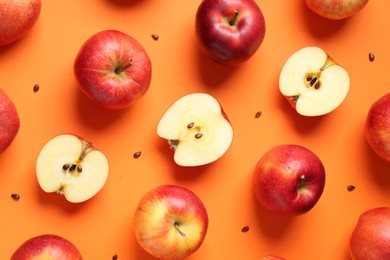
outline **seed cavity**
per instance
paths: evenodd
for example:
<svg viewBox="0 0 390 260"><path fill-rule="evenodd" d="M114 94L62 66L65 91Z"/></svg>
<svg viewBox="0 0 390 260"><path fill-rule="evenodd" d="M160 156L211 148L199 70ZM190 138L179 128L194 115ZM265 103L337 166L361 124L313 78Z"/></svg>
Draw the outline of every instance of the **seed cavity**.
<svg viewBox="0 0 390 260"><path fill-rule="evenodd" d="M317 76L310 75L306 77L307 82L309 83L310 87L314 87L315 89L319 89L320 87L320 82Z"/></svg>

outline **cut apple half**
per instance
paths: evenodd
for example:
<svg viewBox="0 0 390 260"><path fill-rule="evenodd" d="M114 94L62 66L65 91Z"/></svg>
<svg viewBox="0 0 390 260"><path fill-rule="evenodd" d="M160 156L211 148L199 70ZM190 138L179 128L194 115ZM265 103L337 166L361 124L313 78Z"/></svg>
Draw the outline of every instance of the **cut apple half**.
<svg viewBox="0 0 390 260"><path fill-rule="evenodd" d="M280 74L279 81L279 88L281 93L285 96L296 111L300 114L306 116L319 116L329 113L339 107L346 97L349 91L350 85L350 78L348 72L341 66L336 63L325 51L318 47L311 46L302 48L290 56L284 65Z"/></svg>
<svg viewBox="0 0 390 260"><path fill-rule="evenodd" d="M101 190L105 183L108 177L109 169L108 161L105 155L94 147L92 143L72 134L63 134L55 137L47 142L39 153L36 164L36 173L39 185L47 193L57 192L65 196L68 201L74 203L82 202L88 200Z"/></svg>
<svg viewBox="0 0 390 260"><path fill-rule="evenodd" d="M204 93L191 93L182 97L172 104L159 121L157 128L157 135L168 140L169 144L174 151L174 160L178 165L185 166L196 166L208 164L218 159L225 154L232 142L233 138L233 131L232 126L218 101L211 95Z"/></svg>

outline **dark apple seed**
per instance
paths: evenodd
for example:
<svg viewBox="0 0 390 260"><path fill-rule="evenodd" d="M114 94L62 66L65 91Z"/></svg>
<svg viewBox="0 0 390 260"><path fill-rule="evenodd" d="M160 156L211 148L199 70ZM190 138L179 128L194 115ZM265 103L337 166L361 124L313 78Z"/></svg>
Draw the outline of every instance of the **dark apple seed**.
<svg viewBox="0 0 390 260"><path fill-rule="evenodd" d="M244 226L243 228L242 226L241 232L245 233L249 231L249 226Z"/></svg>
<svg viewBox="0 0 390 260"><path fill-rule="evenodd" d="M80 174L82 171L82 165L78 164L80 165L77 165L77 170Z"/></svg>
<svg viewBox="0 0 390 260"><path fill-rule="evenodd" d="M72 164L69 169L69 172L72 172L76 170L77 165L73 164Z"/></svg>
<svg viewBox="0 0 390 260"><path fill-rule="evenodd" d="M347 188L348 191L353 191L356 187L353 185L348 185Z"/></svg>
<svg viewBox="0 0 390 260"><path fill-rule="evenodd" d="M190 129L194 126L194 122L192 122L188 124L187 127L189 129Z"/></svg>
<svg viewBox="0 0 390 260"><path fill-rule="evenodd" d="M138 158L141 156L141 151L137 151L139 152L135 152L133 155L133 158L137 159Z"/></svg>
<svg viewBox="0 0 390 260"><path fill-rule="evenodd" d="M64 171L68 170L70 166L69 164L64 164L62 168L63 168Z"/></svg>
<svg viewBox="0 0 390 260"><path fill-rule="evenodd" d="M374 61L375 57L375 56L371 51L369 54L369 60L370 62Z"/></svg>
<svg viewBox="0 0 390 260"><path fill-rule="evenodd" d="M159 38L160 37L156 34L152 34L153 41L154 39L156 42Z"/></svg>
<svg viewBox="0 0 390 260"><path fill-rule="evenodd" d="M16 201L18 201L20 199L20 195L15 193L13 193L12 195L11 193L11 198L15 200Z"/></svg>
<svg viewBox="0 0 390 260"><path fill-rule="evenodd" d="M197 133L195 136L196 139L200 139L203 135L202 133Z"/></svg>
<svg viewBox="0 0 390 260"><path fill-rule="evenodd" d="M263 112L260 111L256 112L255 117L256 118L257 118L261 117L262 113Z"/></svg>
<svg viewBox="0 0 390 260"><path fill-rule="evenodd" d="M114 256L113 254L112 260L117 260L118 258L119 257L115 254Z"/></svg>
<svg viewBox="0 0 390 260"><path fill-rule="evenodd" d="M40 87L39 84L35 84L33 87L33 91L36 92L38 91Z"/></svg>

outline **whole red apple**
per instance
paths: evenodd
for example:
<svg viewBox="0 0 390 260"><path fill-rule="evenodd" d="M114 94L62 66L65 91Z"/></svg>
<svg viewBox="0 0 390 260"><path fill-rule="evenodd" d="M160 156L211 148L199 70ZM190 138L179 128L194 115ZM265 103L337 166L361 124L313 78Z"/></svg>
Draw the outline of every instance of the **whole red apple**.
<svg viewBox="0 0 390 260"><path fill-rule="evenodd" d="M24 36L33 26L37 21L39 17L41 9L41 0L0 0L0 16L1 20L0 25L0 46L4 46L16 41Z"/></svg>
<svg viewBox="0 0 390 260"><path fill-rule="evenodd" d="M262 43L265 35L266 28L263 14L259 7L254 0L203 0L198 8L195 21L196 25L196 33L201 50L208 56L220 63L228 65L237 65L242 63L250 58L255 53Z"/></svg>
<svg viewBox="0 0 390 260"><path fill-rule="evenodd" d="M162 185L148 192L140 201L135 213L134 223L136 239L142 248L154 256L161 259L183 259L198 250L205 238L208 227L208 217L206 209L203 203L196 194L186 188L174 185Z"/></svg>
<svg viewBox="0 0 390 260"><path fill-rule="evenodd" d="M11 257L11 260L22 260L45 259L68 260L83 260L81 254L74 244L64 238L57 235L51 234L44 234L29 239L22 244L16 250Z"/></svg>
<svg viewBox="0 0 390 260"><path fill-rule="evenodd" d="M18 114L15 106L11 99L7 95L1 88L0 90L0 153L7 149L15 138L18 132L20 125L19 115Z"/></svg>
<svg viewBox="0 0 390 260"><path fill-rule="evenodd" d="M369 145L376 154L381 158L385 160L390 162L390 93L387 94L378 99L370 108L367 117L366 122L365 133L366 139Z"/></svg>
<svg viewBox="0 0 390 260"><path fill-rule="evenodd" d="M82 46L76 58L74 65L74 70L75 76L83 93L99 105L105 108L114 109L122 109L128 107L145 94L149 87L151 80L152 68L150 58L141 44L132 37L122 32L115 30L106 30L97 33L90 37Z"/></svg>
<svg viewBox="0 0 390 260"><path fill-rule="evenodd" d="M390 259L390 208L386 207L376 207L368 210L362 213L359 217L356 225L350 237L349 249L351 258L354 260L369 260Z"/></svg>
<svg viewBox="0 0 390 260"><path fill-rule="evenodd" d="M347 18L357 13L365 7L369 0L305 0L307 5L310 10L319 15L325 18L335 20L339 20Z"/></svg>
<svg viewBox="0 0 390 260"><path fill-rule="evenodd" d="M272 148L260 158L255 168L254 175L254 192L259 202L267 209L271 211L282 215L291 216L302 214L313 208L320 198L323 192L325 183L325 169L320 159L311 151L303 146L292 144L284 144Z"/></svg>

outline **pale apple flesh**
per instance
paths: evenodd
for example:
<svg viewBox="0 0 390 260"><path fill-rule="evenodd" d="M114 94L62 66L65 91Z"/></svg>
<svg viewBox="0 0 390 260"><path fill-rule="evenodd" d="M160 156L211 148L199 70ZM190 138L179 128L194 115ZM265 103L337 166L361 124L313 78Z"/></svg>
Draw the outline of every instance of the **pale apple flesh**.
<svg viewBox="0 0 390 260"><path fill-rule="evenodd" d="M186 257L195 252L202 244L206 234L208 226L208 218L206 209L200 199L191 191L183 187L172 185L163 185L147 193L140 201L135 213L134 223L136 239L139 243L146 251L155 256L162 259L181 259Z"/></svg>
<svg viewBox="0 0 390 260"><path fill-rule="evenodd" d="M204 93L191 93L177 100L164 114L158 124L157 129L157 134L161 137L168 140L170 145L174 150L174 160L178 165L185 166L194 166L208 164L220 158L228 149L232 143L233 135L233 130L231 125L217 100L213 97Z"/></svg>
<svg viewBox="0 0 390 260"><path fill-rule="evenodd" d="M316 47L306 47L299 50L290 56L284 65L280 74L279 83L280 92L284 95L296 111L300 114L306 116L318 116L326 114L336 109L345 99L349 91L350 85L350 80L348 72L342 67L334 62L334 61L323 49Z"/></svg>
<svg viewBox="0 0 390 260"><path fill-rule="evenodd" d="M306 3L309 9L315 13L323 17L334 20L339 20L347 18L359 12L365 7L369 0L306 0Z"/></svg>
<svg viewBox="0 0 390 260"><path fill-rule="evenodd" d="M39 184L44 191L49 193L53 192L57 192L65 196L68 201L75 203L82 202L89 199L97 193L104 185L107 179L109 170L108 160L103 153L93 147L91 142L86 141L76 136L69 134L65 134L54 137L46 144L41 151L38 157L36 165L36 172Z"/></svg>
<svg viewBox="0 0 390 260"><path fill-rule="evenodd" d="M20 121L18 113L14 104L7 94L0 88L0 153L6 150L11 144L14 140L19 130L20 126Z"/></svg>

